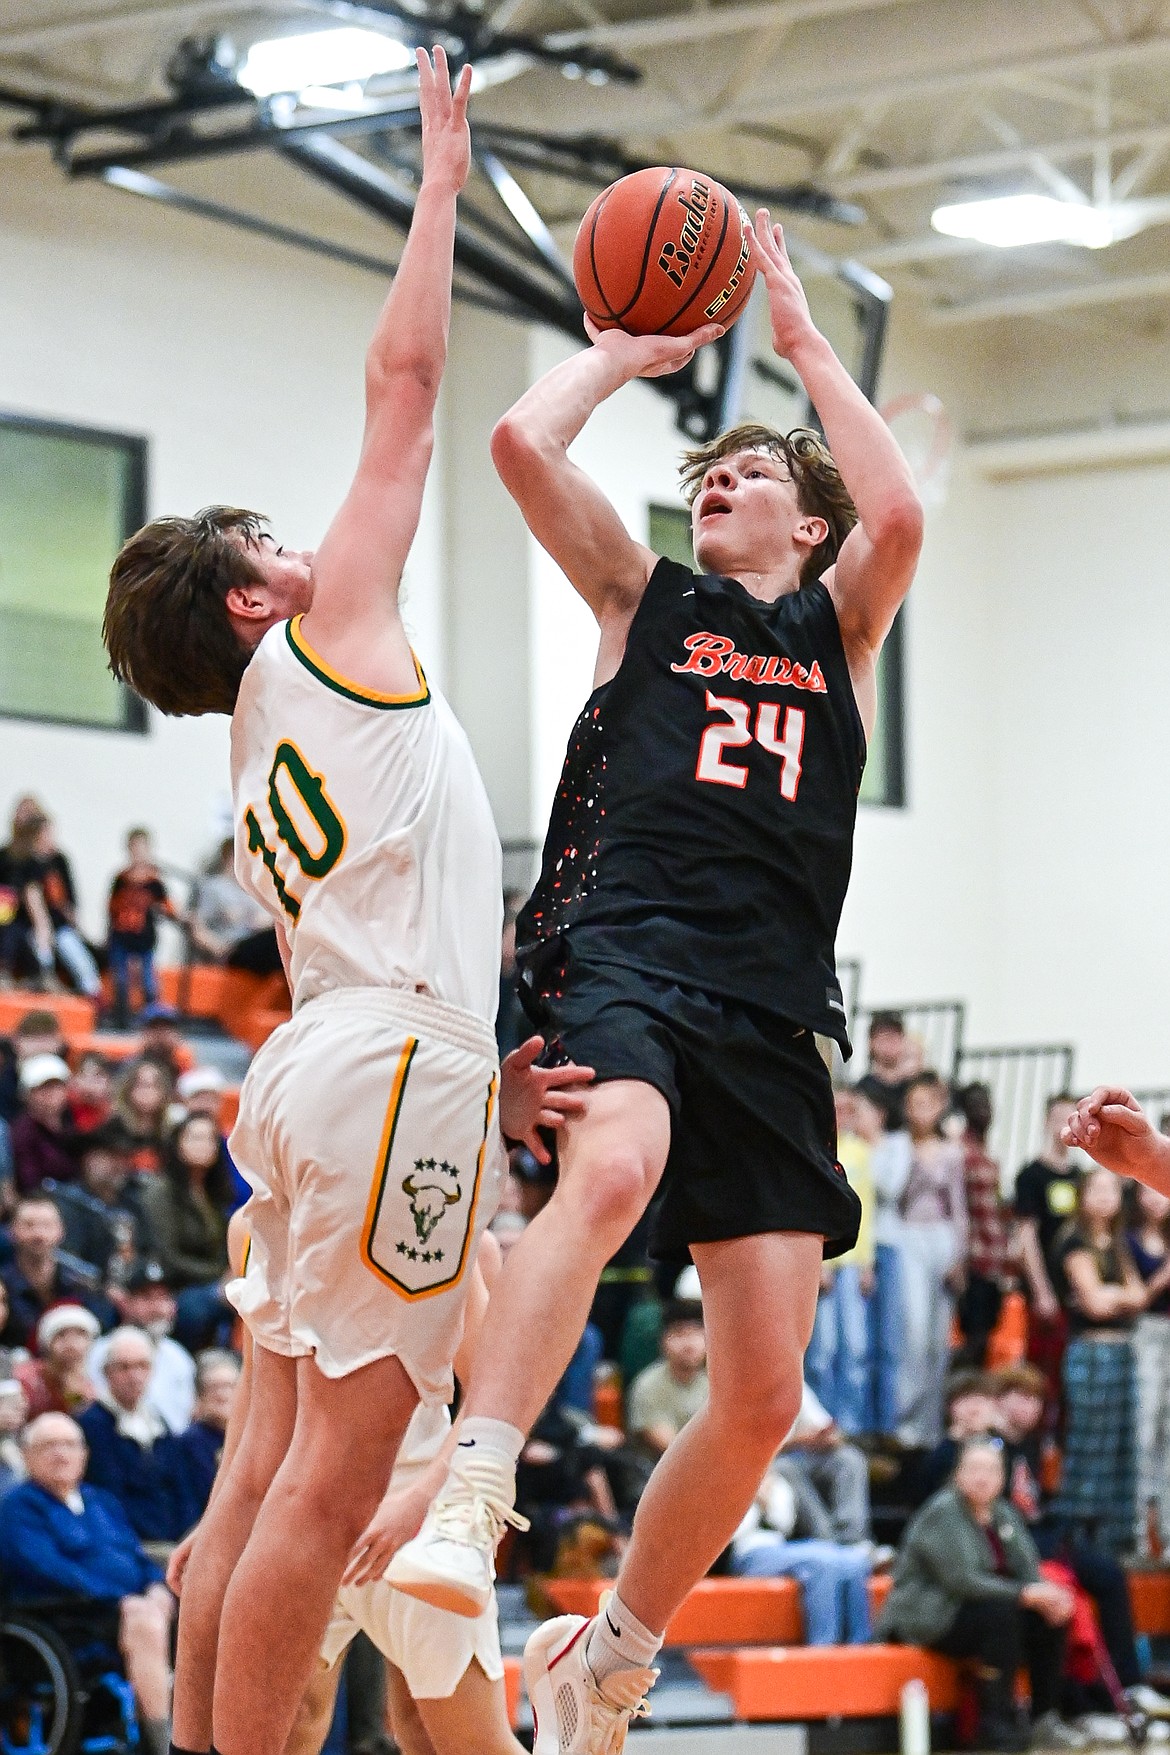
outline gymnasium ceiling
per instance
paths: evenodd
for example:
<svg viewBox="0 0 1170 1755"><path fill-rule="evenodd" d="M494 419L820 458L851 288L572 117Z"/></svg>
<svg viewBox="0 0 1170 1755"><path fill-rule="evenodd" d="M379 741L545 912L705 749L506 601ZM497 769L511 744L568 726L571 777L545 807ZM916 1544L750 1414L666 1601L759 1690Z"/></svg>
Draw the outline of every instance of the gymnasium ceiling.
<svg viewBox="0 0 1170 1755"><path fill-rule="evenodd" d="M1170 0L489 0L459 16L419 0L376 0L371 8L340 0L1 0L0 89L99 111L168 98L167 68L184 39L227 37L239 47L283 31L354 21L428 40L441 31L492 33L497 41L472 108L473 121L576 141L593 136L630 160L693 163L731 182L816 191L781 216L819 249L866 264L919 304L930 323L955 326L1026 316L1048 319L1092 307L1119 326L1157 319L1170 297ZM164 165L155 173L184 190L217 196L370 252L379 249L379 226L269 151ZM1123 210L1135 234L1102 250L1050 244L1003 251L944 237L931 230L931 213L941 202L1030 190ZM512 159L514 178L564 246L596 186ZM0 146L0 180L15 156L48 164L46 145L10 139ZM29 117L10 100L0 122L8 132ZM838 219L817 217L825 195L844 204ZM374 137L357 133L347 147L370 158Z"/></svg>

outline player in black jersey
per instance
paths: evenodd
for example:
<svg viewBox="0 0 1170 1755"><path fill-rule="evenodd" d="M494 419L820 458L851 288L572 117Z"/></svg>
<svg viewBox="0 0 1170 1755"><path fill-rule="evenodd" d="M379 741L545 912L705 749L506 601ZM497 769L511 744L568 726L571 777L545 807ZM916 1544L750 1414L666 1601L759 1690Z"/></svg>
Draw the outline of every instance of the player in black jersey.
<svg viewBox="0 0 1170 1755"><path fill-rule="evenodd" d="M832 949L850 870L857 793L876 708L876 658L915 571L923 513L898 446L815 327L777 226L760 210L754 248L770 299L774 346L798 371L828 438L740 428L685 461L698 574L659 558L628 534L612 506L566 454L595 407L631 379L677 369L717 328L680 340L609 332L537 383L495 429L492 455L531 530L593 610L601 630L595 689L574 732L536 892L519 925L522 991L553 1048L596 1070L585 1113L562 1137L558 1192L512 1251L493 1304L453 1471L421 1533L391 1563L390 1581L414 1594L471 1612L489 1588L492 1540L510 1503L511 1462L579 1339L600 1272L662 1184L658 1248L692 1251L703 1284L711 1398L664 1456L642 1500L614 1595L598 1619L550 1622L530 1640L525 1664L538 1722L536 1755L618 1750L654 1676L651 1665L669 1617L731 1539L797 1412L824 1251L847 1249L855 1238L859 1207L836 1161L832 1092L813 1032L846 1038Z"/></svg>

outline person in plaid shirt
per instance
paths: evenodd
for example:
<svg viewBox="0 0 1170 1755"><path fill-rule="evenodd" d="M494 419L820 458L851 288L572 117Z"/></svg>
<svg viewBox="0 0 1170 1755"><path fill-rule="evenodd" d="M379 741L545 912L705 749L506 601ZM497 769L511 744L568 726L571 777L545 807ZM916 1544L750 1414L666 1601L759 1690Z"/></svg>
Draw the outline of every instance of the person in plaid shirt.
<svg viewBox="0 0 1170 1755"><path fill-rule="evenodd" d="M986 1143L992 1119L991 1095L987 1085L975 1082L960 1091L955 1102L965 1124L963 1139L965 1179L969 1224L966 1285L958 1301L957 1314L964 1341L954 1363L980 1368L985 1365L988 1342L1000 1315L1008 1255L1008 1227L1001 1193L1000 1166L988 1153Z"/></svg>

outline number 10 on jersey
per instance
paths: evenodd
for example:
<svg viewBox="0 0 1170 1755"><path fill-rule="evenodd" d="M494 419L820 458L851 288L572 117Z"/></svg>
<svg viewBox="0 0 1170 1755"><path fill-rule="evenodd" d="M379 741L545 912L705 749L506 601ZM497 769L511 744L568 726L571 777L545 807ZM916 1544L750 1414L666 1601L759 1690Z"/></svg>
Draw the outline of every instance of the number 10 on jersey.
<svg viewBox="0 0 1170 1755"><path fill-rule="evenodd" d="M780 758L779 788L782 797L789 802L795 801L799 787L806 714L801 708L789 707L784 710L783 729L779 729L781 707L776 702L760 702L757 707L754 732L751 724L752 710L750 704L736 698L718 696L706 691L707 711L725 714L730 723L714 723L707 726L701 739L695 775L699 782L743 788L747 784L748 768L722 759L726 750L750 745L753 741Z"/></svg>

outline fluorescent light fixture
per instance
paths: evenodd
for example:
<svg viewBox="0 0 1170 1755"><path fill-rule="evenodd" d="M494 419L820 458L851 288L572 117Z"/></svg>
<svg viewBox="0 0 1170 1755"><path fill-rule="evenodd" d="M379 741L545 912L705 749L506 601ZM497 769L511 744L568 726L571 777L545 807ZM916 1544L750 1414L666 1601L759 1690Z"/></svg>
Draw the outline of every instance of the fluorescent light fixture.
<svg viewBox="0 0 1170 1755"><path fill-rule="evenodd" d="M947 235L967 239L998 248L1010 248L1058 241L1090 248L1102 248L1114 242L1117 235L1110 211L1045 195L1026 193L939 206L932 215L932 228Z"/></svg>
<svg viewBox="0 0 1170 1755"><path fill-rule="evenodd" d="M350 27L283 36L254 43L237 75L238 82L258 98L310 88L353 85L381 74L401 71L414 64L414 54L402 41L376 31Z"/></svg>

